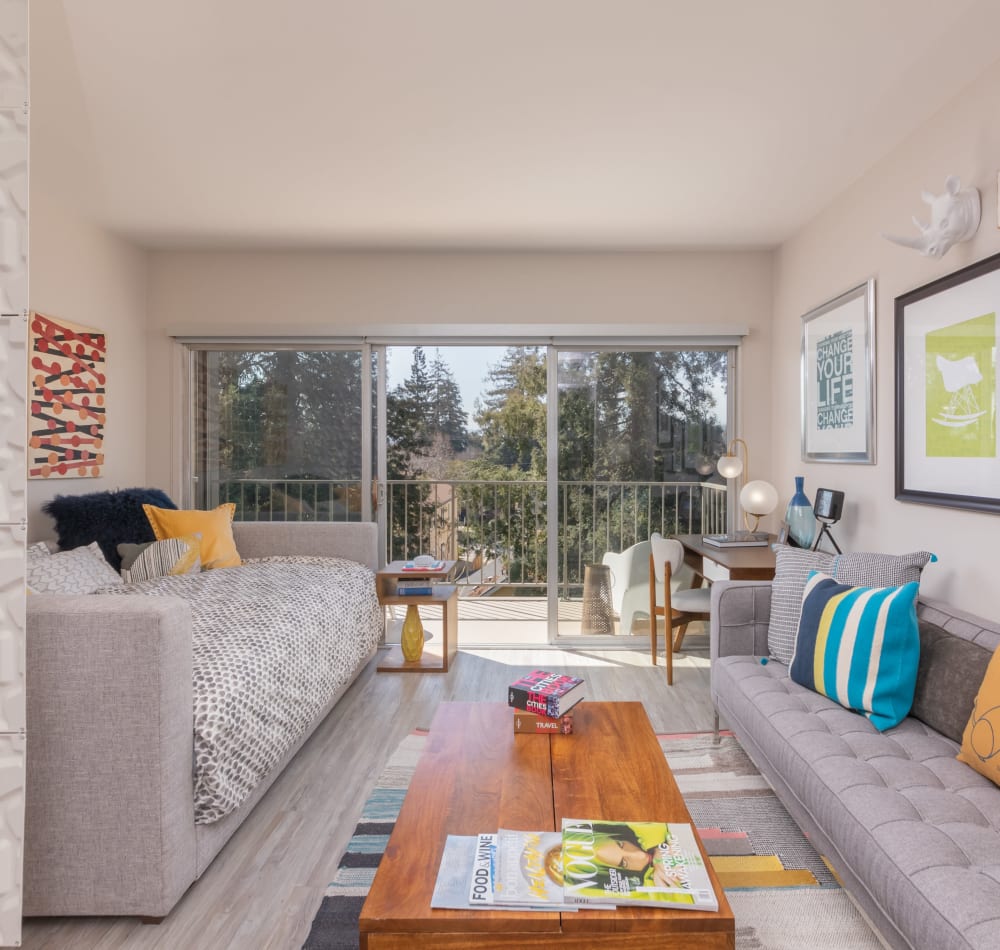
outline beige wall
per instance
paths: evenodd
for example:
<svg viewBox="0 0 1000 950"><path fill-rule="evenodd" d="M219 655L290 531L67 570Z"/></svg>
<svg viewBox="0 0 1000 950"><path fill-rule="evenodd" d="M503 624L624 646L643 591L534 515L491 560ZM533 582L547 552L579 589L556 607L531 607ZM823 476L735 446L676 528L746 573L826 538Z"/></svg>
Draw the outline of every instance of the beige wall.
<svg viewBox="0 0 1000 950"><path fill-rule="evenodd" d="M941 560L926 570L921 591L987 617L996 617L1000 604L992 555L1000 535L1000 517L955 509L901 503L894 499L894 297L1000 251L1000 233L997 229L997 173L1000 168L1000 70L997 66L868 173L775 255L775 304L772 390L775 474L785 504L795 474L805 474L807 492L812 498L817 485L846 491L845 517L835 532L843 548L900 552L922 548L935 552ZM875 466L805 463L800 460L799 352L802 314L872 276L876 278L877 374L877 462ZM927 207L920 199L922 188L939 194L949 173L981 189L984 218L975 239L952 249L943 259L933 260L884 240L879 233L916 234L911 215L927 220ZM1000 486L990 486L989 495L999 494Z"/></svg>
<svg viewBox="0 0 1000 950"><path fill-rule="evenodd" d="M157 252L151 255L149 307L150 321L149 399L158 408L169 391L171 407L182 403L171 374L172 346L168 333L179 328L203 334L279 334L358 335L389 325L411 330L415 340L430 325L474 325L487 335L499 325L524 324L538 332L558 332L559 325L590 325L613 330L622 324L649 325L651 332L670 333L671 326L711 328L749 327L740 379L747 423L742 431L755 447L755 475L768 478L770 418L767 408L770 371L771 253L535 253L435 252L417 253L217 252ZM148 441L148 471L172 473L170 491L179 494L177 459L170 446L180 444L176 428L171 442L159 438Z"/></svg>
<svg viewBox="0 0 1000 950"><path fill-rule="evenodd" d="M98 478L28 480L28 541L55 536L53 523L39 508L57 494L79 494L89 491L132 487L145 484L147 428L146 403L146 311L147 254L74 215L38 187L33 180L31 190L30 264L30 308L105 331L108 339L108 384L104 474Z"/></svg>

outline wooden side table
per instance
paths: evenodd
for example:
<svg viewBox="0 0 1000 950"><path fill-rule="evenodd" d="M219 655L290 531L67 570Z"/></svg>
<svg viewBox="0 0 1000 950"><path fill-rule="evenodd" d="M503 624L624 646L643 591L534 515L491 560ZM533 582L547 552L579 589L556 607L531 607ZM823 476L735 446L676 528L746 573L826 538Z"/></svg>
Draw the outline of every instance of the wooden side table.
<svg viewBox="0 0 1000 950"><path fill-rule="evenodd" d="M379 672L447 672L457 653L457 611L458 589L456 585L445 583L452 577L456 561L445 561L439 570L403 570L405 561L394 561L377 572L376 582L378 598L383 607L394 605L436 606L442 609L442 639L440 653L426 645L419 659L415 661L406 661L400 645L393 645L377 667ZM400 595L396 587L400 580L425 580L433 586L431 594L411 595Z"/></svg>

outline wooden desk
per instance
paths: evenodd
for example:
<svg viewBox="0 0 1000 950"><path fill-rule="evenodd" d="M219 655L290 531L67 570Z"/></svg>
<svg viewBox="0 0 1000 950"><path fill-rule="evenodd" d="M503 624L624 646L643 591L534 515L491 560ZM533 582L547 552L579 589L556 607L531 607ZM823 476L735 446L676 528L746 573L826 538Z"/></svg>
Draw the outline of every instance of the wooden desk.
<svg viewBox="0 0 1000 950"><path fill-rule="evenodd" d="M721 579L740 580L770 580L774 578L776 557L770 546L776 538L772 535L767 546L722 548L704 543L700 535L676 535L683 546L685 562L709 581Z"/></svg>
<svg viewBox="0 0 1000 950"><path fill-rule="evenodd" d="M734 950L735 918L710 861L705 860L721 908L716 912L637 906L614 909L584 909L574 913L431 909L430 903L447 834L472 835L496 828L558 830L564 817L693 822L641 703L582 702L575 708L573 736L513 734L513 710L499 703L441 702L438 707L430 733L359 919L361 950L496 950L506 947L522 950L600 950Z"/></svg>

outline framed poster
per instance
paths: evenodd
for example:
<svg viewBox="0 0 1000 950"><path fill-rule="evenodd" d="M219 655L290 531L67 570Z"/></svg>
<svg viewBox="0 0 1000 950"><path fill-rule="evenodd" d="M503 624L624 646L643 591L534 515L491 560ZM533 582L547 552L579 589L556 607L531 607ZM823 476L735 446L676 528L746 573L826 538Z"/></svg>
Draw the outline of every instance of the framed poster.
<svg viewBox="0 0 1000 950"><path fill-rule="evenodd" d="M803 315L802 321L801 364L801 460L875 464L875 354L874 350L875 282L873 278Z"/></svg>
<svg viewBox="0 0 1000 950"><path fill-rule="evenodd" d="M895 496L898 500L1000 513L1000 459L997 452L997 397L996 356L1000 326L1000 253L896 298L895 303L895 358L896 414Z"/></svg>
<svg viewBox="0 0 1000 950"><path fill-rule="evenodd" d="M28 478L99 477L104 464L103 442L106 416L106 337L102 331L76 325L61 319L33 312L30 319L29 360L30 408L28 450Z"/></svg>

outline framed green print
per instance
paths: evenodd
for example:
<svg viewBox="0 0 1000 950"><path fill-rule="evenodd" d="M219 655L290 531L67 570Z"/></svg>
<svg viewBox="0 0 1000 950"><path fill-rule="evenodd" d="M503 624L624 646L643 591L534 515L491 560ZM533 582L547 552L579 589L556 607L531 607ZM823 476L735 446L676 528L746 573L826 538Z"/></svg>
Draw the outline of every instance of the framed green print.
<svg viewBox="0 0 1000 950"><path fill-rule="evenodd" d="M1000 324L1000 253L903 295L895 299L896 445L895 470L895 497L903 501L1000 513L1000 461L997 450L997 378L996 357Z"/></svg>

